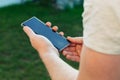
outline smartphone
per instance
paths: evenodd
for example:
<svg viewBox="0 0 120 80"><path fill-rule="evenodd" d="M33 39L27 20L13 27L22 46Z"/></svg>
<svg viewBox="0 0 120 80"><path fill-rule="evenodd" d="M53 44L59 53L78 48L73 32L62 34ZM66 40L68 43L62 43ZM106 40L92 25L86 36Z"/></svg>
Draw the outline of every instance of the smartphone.
<svg viewBox="0 0 120 80"><path fill-rule="evenodd" d="M22 27L27 26L31 28L35 33L39 35L39 34L44 36L49 40L50 40L53 45L59 50L57 51L61 51L69 45L70 43L65 37L60 35L59 33L58 35L58 32L53 31L50 27L46 26L45 23L40 20L36 17L33 17L25 21L21 24Z"/></svg>

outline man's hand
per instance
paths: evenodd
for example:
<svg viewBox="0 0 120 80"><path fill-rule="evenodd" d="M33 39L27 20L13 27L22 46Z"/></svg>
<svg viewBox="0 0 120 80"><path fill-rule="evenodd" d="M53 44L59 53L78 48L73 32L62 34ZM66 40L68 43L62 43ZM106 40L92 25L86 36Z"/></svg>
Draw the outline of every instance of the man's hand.
<svg viewBox="0 0 120 80"><path fill-rule="evenodd" d="M62 54L65 56L66 56L67 59L78 62L80 61L80 56L83 44L83 40L82 37L68 37L67 39L72 43L67 47L64 49Z"/></svg>
<svg viewBox="0 0 120 80"><path fill-rule="evenodd" d="M28 28L30 27L24 26L26 27L23 27L24 32L27 34L30 40L31 44L33 47L34 48L41 54L44 53L48 53L53 52L58 53L57 49L56 49L48 39L41 35L38 35L33 32L32 29Z"/></svg>
<svg viewBox="0 0 120 80"><path fill-rule="evenodd" d="M82 49L83 43L83 38L81 37L68 37L67 39L72 43L66 48L62 51L62 53L65 57L66 56L67 59L74 61L79 62L80 58L80 54ZM57 32L58 28L57 26L53 26L52 28L55 32L56 30ZM51 27L51 23L49 22L48 22L45 24L49 27ZM64 32L60 32L58 33L62 36L64 36Z"/></svg>

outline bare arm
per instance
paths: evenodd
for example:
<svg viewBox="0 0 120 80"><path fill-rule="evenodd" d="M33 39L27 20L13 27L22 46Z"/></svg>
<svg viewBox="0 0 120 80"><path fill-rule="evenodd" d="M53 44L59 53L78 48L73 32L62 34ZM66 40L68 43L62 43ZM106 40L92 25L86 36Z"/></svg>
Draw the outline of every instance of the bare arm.
<svg viewBox="0 0 120 80"><path fill-rule="evenodd" d="M81 55L81 59L80 70L82 72L79 72L78 80L120 80L120 55L105 55L107 54L97 52L91 49L90 49L84 45Z"/></svg>
<svg viewBox="0 0 120 80"><path fill-rule="evenodd" d="M36 35L32 30L26 27L24 27L24 31L26 32L30 39L32 46L38 51L40 56L42 59L45 65L49 72L52 79L53 80L76 80L76 78L78 78L77 80L120 80L120 55L105 55L104 53L100 53L88 48L83 44L82 52L81 53L80 58L81 56L79 73L78 75L78 71L71 67L57 56L58 52L50 42L44 37L40 35Z"/></svg>
<svg viewBox="0 0 120 80"><path fill-rule="evenodd" d="M53 80L76 80L78 75L78 71L73 68L66 63L62 60L59 58L58 54L59 54L58 52L50 42L49 40L44 37L40 35L35 34L30 28L26 27L24 27L24 30L29 37L32 45L38 52L46 67L52 79Z"/></svg>
<svg viewBox="0 0 120 80"><path fill-rule="evenodd" d="M70 66L57 56L56 56L54 52L53 53L53 54L50 53L44 54L40 56L42 59L50 75L52 79L53 80L76 80L78 75L78 71L73 68Z"/></svg>

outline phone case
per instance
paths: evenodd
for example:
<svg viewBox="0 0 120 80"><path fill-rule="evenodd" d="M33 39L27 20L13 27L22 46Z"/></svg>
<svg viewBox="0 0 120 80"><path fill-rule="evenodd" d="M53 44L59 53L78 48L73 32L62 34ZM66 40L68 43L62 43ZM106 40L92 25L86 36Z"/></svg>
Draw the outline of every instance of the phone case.
<svg viewBox="0 0 120 80"><path fill-rule="evenodd" d="M64 37L58 34L58 32L54 32L52 29L45 25L46 24L42 22L42 21L35 17L33 17L29 19L21 24L21 26L24 26L22 27L26 26L30 27L36 34L39 34L44 36L49 40L50 40L53 45L59 50L57 51L61 51L71 43Z"/></svg>

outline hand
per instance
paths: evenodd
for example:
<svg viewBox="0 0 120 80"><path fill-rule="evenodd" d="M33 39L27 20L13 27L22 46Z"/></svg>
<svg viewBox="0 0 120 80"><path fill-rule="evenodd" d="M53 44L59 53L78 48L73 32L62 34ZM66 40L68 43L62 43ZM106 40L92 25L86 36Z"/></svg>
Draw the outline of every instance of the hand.
<svg viewBox="0 0 120 80"><path fill-rule="evenodd" d="M75 37L73 38L71 37L66 38L72 43L66 48L62 51L62 53L65 57L66 56L67 59L78 62L80 61L80 54L82 49L83 41L82 37ZM57 26L53 26L52 28L55 32L56 30L57 32L58 28ZM45 24L49 27L51 27L51 23L49 22L48 22ZM64 33L63 32L59 32L60 35L64 36Z"/></svg>
<svg viewBox="0 0 120 80"><path fill-rule="evenodd" d="M69 37L67 38L71 43L71 44L63 50L62 54L65 56L66 56L67 59L78 62L80 61L80 55L82 48L83 44L83 40L82 37Z"/></svg>
<svg viewBox="0 0 120 80"><path fill-rule="evenodd" d="M32 29L28 28L30 27L24 26L26 27L23 27L24 32L27 34L34 49L35 48L40 54L47 53L54 52L58 54L58 51L57 50L47 38L41 35L38 35L33 32Z"/></svg>

